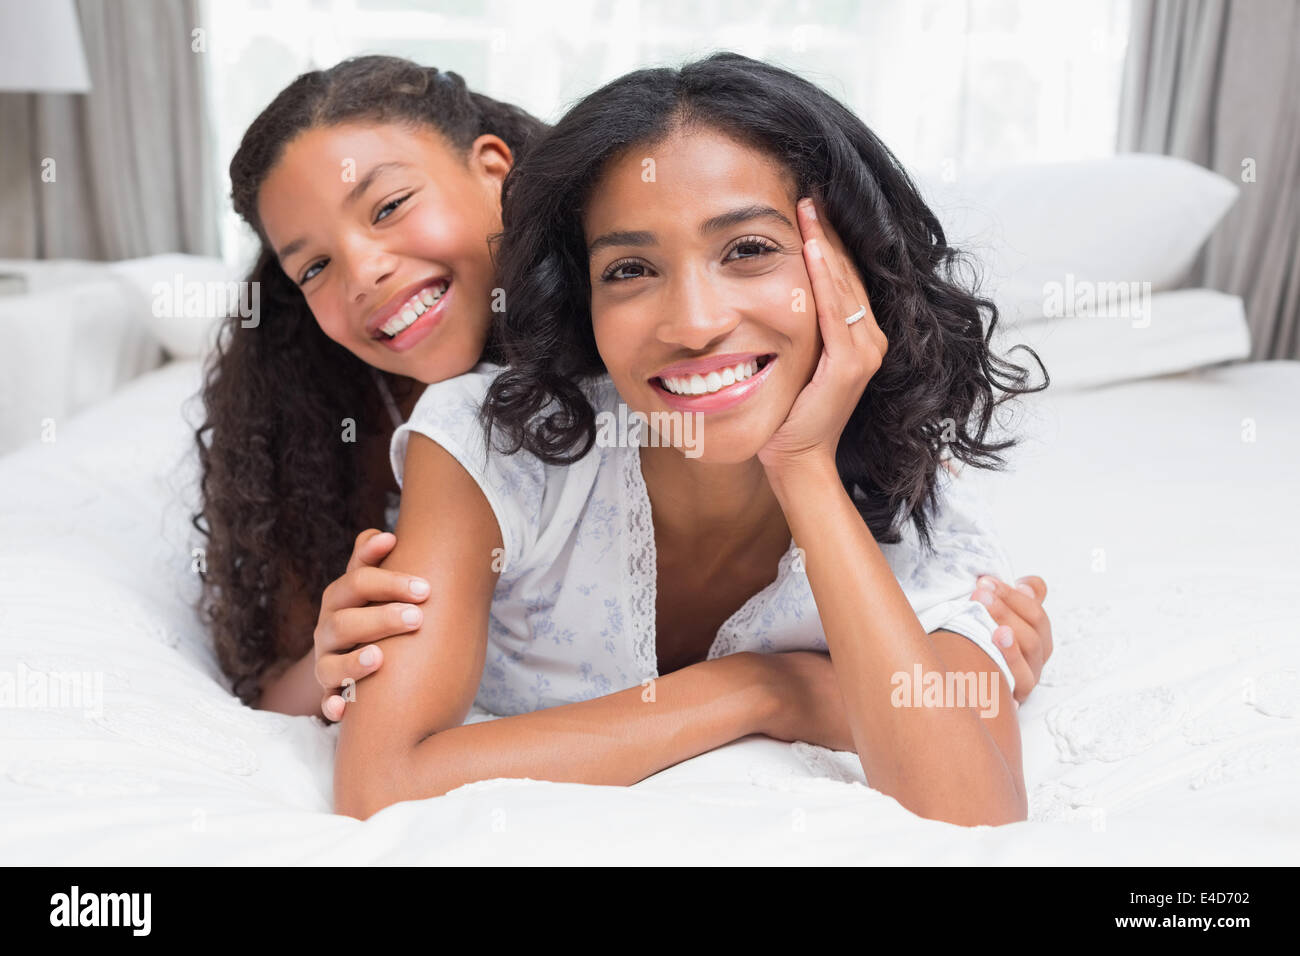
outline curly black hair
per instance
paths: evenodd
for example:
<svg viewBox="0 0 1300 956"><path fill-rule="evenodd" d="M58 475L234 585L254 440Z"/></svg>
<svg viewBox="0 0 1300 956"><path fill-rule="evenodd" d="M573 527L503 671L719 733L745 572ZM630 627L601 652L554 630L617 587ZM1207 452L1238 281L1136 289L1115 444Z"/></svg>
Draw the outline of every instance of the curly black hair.
<svg viewBox="0 0 1300 956"><path fill-rule="evenodd" d="M595 415L582 384L606 371L592 329L588 259L582 221L584 206L605 167L632 148L646 149L681 127L713 128L771 157L792 174L801 195L817 195L863 278L876 319L890 343L882 366L871 379L841 436L836 455L840 478L874 536L882 543L900 541L902 524L912 520L923 543L929 545L929 515L937 505L937 469L947 456L978 467L999 468L1013 439L994 440L990 433L995 406L1011 397L1047 388L1047 372L1031 349L1043 381L1031 385L1030 370L993 354L989 345L998 319L995 304L976 295L969 257L949 245L939 222L896 157L855 114L816 85L780 67L731 53L719 53L679 68L640 69L611 82L575 105L507 176L503 208L504 238L497 258L509 308L497 316L496 339L508 366L490 385L483 416L485 430L504 453L526 449L551 464L568 464L586 455L595 441Z"/></svg>
<svg viewBox="0 0 1300 956"><path fill-rule="evenodd" d="M363 494L366 478L379 460L386 472L386 417L371 376L378 373L399 397L416 383L374 369L324 335L297 285L282 271L257 214L258 191L290 141L303 131L360 119L433 128L464 151L482 134L496 134L521 158L545 125L521 109L470 91L460 76L396 57L368 56L346 60L329 69L304 73L283 90L251 124L230 164L233 207L258 234L263 246L247 281L260 284L260 324L247 330L237 314L224 324L204 384L205 419L195 434L201 471L201 509L192 522L207 539L200 610L211 631L220 666L245 704L256 700L261 674L274 662L310 649L311 632L289 633L285 621L295 600L317 606L324 587L345 568L357 530L383 524L383 495ZM340 423L352 417L361 441L340 442Z"/></svg>

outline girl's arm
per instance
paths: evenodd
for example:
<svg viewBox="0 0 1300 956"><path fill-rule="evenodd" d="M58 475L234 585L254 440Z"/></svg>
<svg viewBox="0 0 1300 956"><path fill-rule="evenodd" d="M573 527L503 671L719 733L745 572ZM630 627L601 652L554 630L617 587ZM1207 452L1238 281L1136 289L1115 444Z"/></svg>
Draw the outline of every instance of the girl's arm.
<svg viewBox="0 0 1300 956"><path fill-rule="evenodd" d="M462 726L477 692L486 656L489 607L498 575L493 565L503 543L498 523L482 491L461 465L437 443L414 433L407 447L403 496L395 547L383 567L422 577L433 586L419 629L384 641L385 665L359 685L340 729L335 771L335 811L363 819L396 802L440 795L469 782L500 776L627 786L670 766L767 727L775 704L762 655L738 654L690 666L657 679L652 689L637 687L583 702Z"/></svg>

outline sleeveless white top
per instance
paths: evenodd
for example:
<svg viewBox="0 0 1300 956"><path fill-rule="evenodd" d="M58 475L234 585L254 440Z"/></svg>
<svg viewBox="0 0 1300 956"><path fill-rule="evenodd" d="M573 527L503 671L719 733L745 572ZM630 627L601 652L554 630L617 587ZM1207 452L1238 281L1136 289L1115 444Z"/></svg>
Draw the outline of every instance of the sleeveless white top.
<svg viewBox="0 0 1300 956"><path fill-rule="evenodd" d="M410 432L423 434L451 453L480 486L499 523L504 553L491 607L485 667L475 703L495 715L508 716L610 694L658 677L655 630L657 565L651 506L641 472L639 445L594 448L570 466L550 466L524 450L510 456L485 446L479 410L498 367L484 362L465 375L426 387L409 420L395 432L389 452L399 486ZM1001 669L1011 688L1015 681L991 635L996 625L985 607L969 599L980 573L1011 580L1010 567L960 480L940 468L940 508L933 517L933 553L924 552L909 522L899 543L880 546L927 634L941 628L963 635L979 645ZM828 650L815 602L792 543L777 564L775 578L722 624L708 652L708 660L743 651ZM596 410L618 414L621 397L605 375L585 386Z"/></svg>

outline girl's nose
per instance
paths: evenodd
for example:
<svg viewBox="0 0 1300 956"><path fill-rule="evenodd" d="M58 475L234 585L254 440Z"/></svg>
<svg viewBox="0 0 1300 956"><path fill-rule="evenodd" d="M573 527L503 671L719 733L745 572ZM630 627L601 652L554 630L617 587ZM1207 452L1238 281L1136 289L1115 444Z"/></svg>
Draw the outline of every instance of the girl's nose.
<svg viewBox="0 0 1300 956"><path fill-rule="evenodd" d="M359 303L365 295L371 295L384 281L395 273L397 268L397 258L374 246L357 250L348 256L348 282L350 298Z"/></svg>

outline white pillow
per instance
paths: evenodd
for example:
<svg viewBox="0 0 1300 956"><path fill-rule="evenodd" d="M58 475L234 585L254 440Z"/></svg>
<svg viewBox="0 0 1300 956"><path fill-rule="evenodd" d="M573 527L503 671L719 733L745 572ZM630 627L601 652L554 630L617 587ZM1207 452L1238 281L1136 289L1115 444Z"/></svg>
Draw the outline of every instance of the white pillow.
<svg viewBox="0 0 1300 956"><path fill-rule="evenodd" d="M1043 316L1052 302L1051 289L1070 283L1150 283L1151 293L1175 288L1192 263L1196 254L1235 199L1239 188L1228 179L1185 160L1161 155L1125 154L1101 160L1008 167L989 172L965 174L952 183L921 175L915 178L945 230L949 243L972 253L984 269L983 293L993 298L1006 322Z"/></svg>
<svg viewBox="0 0 1300 956"><path fill-rule="evenodd" d="M233 311L252 317L256 306L260 305L258 290L243 281L245 273L217 258L178 254L164 254L106 264L108 269L128 282L137 295L142 318L170 355L179 359L202 358L213 343L214 335L225 317Z"/></svg>
<svg viewBox="0 0 1300 956"><path fill-rule="evenodd" d="M65 274L77 279L61 289L38 280L38 292L0 296L0 455L29 442L57 440L62 424L76 412L104 399L126 382L157 366L162 356L158 344L140 320L138 296L122 280L104 275L93 281L84 281L84 274L72 268ZM47 278L51 271L36 270Z"/></svg>
<svg viewBox="0 0 1300 956"><path fill-rule="evenodd" d="M1207 288L1154 293L1138 316L1081 316L1026 321L999 328L994 340L994 351L1032 369L1037 379L1037 365L1021 353L1007 354L1010 348L1023 342L1036 350L1051 379L1050 391L1078 389L1173 373L1247 357L1250 349L1249 331L1241 298Z"/></svg>

